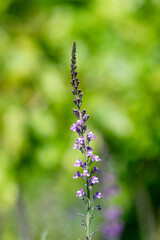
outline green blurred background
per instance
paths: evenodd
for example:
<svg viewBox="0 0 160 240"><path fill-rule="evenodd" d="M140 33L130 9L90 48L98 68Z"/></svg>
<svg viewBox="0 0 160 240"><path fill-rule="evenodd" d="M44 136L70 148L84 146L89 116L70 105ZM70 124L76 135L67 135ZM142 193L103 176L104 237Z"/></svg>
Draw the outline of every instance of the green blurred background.
<svg viewBox="0 0 160 240"><path fill-rule="evenodd" d="M73 151L72 147L76 138L76 134L70 131L70 127L76 119L71 110L74 106L70 83L70 63L72 43L76 40L77 46L77 60L80 83L84 93L83 106L91 116L88 122L88 128L96 134L97 140L92 144L104 162L99 166L103 171L103 175L109 170L102 166L107 160L102 147L106 144L114 166L114 170L119 178L119 183L122 189L121 194L116 202L123 207L125 227L121 240L160 240L160 72L160 0L154 0L4 0L0 0L0 7L0 172L0 240L15 240L19 239L32 240L44 239L48 232L47 240L67 240L84 239L84 232L76 212L84 211L83 205L75 196L77 189L81 187L81 182L72 179L75 169L72 165L79 156L79 151ZM93 228L100 228L103 221L103 209L94 221ZM102 239L101 234L97 233L95 239Z"/></svg>

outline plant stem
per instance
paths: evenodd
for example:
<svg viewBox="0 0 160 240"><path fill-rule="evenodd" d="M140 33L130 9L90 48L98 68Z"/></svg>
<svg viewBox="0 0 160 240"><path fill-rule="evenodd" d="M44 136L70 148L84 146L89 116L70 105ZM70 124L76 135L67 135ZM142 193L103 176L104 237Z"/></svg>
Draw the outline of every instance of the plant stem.
<svg viewBox="0 0 160 240"><path fill-rule="evenodd" d="M89 182L87 177L87 198L88 196L87 208L86 223L86 239L89 240L90 240L90 205L91 205L90 201L90 197Z"/></svg>

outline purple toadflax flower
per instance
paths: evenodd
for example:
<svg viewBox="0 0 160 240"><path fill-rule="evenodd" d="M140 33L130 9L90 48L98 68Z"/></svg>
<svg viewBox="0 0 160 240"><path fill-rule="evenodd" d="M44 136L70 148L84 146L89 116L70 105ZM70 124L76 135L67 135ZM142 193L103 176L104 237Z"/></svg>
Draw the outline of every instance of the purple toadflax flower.
<svg viewBox="0 0 160 240"><path fill-rule="evenodd" d="M83 167L83 163L82 159L78 159L75 163L74 166L77 167Z"/></svg>
<svg viewBox="0 0 160 240"><path fill-rule="evenodd" d="M83 179L84 183L85 190L81 189L78 191L76 196L85 201L87 212L85 217L82 213L83 218L82 221L86 231L86 240L91 240L94 233L90 231L90 224L93 217L93 211L96 209L100 210L101 209L100 205L96 206L93 206L94 200L102 198L101 193L97 192L92 194L92 188L95 184L99 182L98 178L92 174L100 173L99 168L91 166L93 162L98 162L102 160L97 155L93 154L93 149L89 145L92 139L96 139L95 135L87 129L86 123L89 118L89 114L87 114L85 109L81 110L82 100L83 94L79 86L79 81L77 77L78 72L76 70L77 66L76 65L76 44L74 41L72 50L71 69L71 75L72 79L71 84L73 88L72 92L74 96L74 102L77 108L73 108L73 112L78 119L76 123L71 126L71 130L78 133L78 137L72 149L79 149L84 156L84 162L81 158L75 162L74 166L83 168L82 174L80 171L76 172L73 178L77 179L79 177Z"/></svg>
<svg viewBox="0 0 160 240"><path fill-rule="evenodd" d="M102 197L101 193L96 192L94 196L93 195L93 200L91 201L93 201L97 198L102 198Z"/></svg>
<svg viewBox="0 0 160 240"><path fill-rule="evenodd" d="M82 187L81 189L77 191L77 195L75 196L80 197L85 195L85 193L83 191Z"/></svg>
<svg viewBox="0 0 160 240"><path fill-rule="evenodd" d="M95 183L99 183L99 181L97 177L93 176L90 180L90 184L91 186L95 184Z"/></svg>

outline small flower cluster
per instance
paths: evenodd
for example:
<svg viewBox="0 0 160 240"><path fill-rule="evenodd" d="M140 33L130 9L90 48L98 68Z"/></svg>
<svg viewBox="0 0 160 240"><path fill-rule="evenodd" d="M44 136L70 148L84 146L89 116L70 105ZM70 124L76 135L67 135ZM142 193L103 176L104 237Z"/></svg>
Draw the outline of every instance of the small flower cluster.
<svg viewBox="0 0 160 240"><path fill-rule="evenodd" d="M74 42L72 51L71 68L71 75L72 79L71 84L73 88L72 92L74 96L74 102L77 108L78 109L73 109L73 112L78 119L76 123L71 126L71 130L78 133L78 137L72 149L78 149L84 155L85 159L84 161L80 158L75 162L74 167L79 167L82 169L79 171L77 171L73 177L75 179L82 178L84 182L84 188L86 189L81 188L81 189L77 191L77 195L75 195L85 201L87 207L87 211L86 218L82 220L86 230L86 239L91 240L93 233L90 233L90 228L89 228L91 220L93 217L93 210L96 209L101 210L100 205L96 206L91 206L96 198L97 199L103 198L102 197L101 193L97 192L91 196L91 192L93 185L99 183L98 177L94 175L101 172L97 167L93 167L92 163L101 161L98 155L93 154L93 149L89 145L92 139L96 139L95 135L87 129L86 123L89 117L85 109L81 110L82 100L83 94L79 88L79 81L77 77L76 65L76 45Z"/></svg>

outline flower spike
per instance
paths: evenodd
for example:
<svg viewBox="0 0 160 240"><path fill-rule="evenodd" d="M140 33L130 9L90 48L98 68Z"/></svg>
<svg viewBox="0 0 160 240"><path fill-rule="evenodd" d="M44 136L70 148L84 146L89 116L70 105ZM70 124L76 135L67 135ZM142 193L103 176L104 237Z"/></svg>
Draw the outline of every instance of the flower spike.
<svg viewBox="0 0 160 240"><path fill-rule="evenodd" d="M79 80L77 76L78 75L76 63L76 44L74 41L72 50L71 67L71 77L72 79L71 84L73 88L72 92L74 96L73 100L76 107L77 108L73 108L73 112L78 120L71 127L71 131L78 133L78 137L72 149L79 149L84 156L84 161L80 158L75 162L74 166L83 168L83 172L77 171L73 177L74 179L81 178L85 181L83 184L85 188L85 192L82 188L77 191L76 197L78 197L83 200L87 206L87 212L84 220L83 220L86 232L86 240L92 240L93 233L90 229L90 223L93 216L93 210L96 209L100 210L101 209L100 205L96 206L92 206L94 200L102 198L102 194L97 192L94 194L92 194L92 187L97 183L99 183L98 177L92 175L96 173L101 173L97 167L90 168L92 163L102 161L98 156L93 154L93 149L89 145L92 140L97 138L94 134L88 130L86 124L89 118L89 114L86 114L86 109L81 110L83 94L82 90L79 87Z"/></svg>

